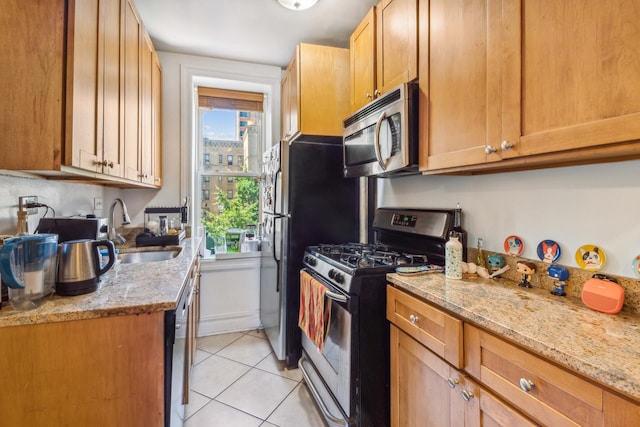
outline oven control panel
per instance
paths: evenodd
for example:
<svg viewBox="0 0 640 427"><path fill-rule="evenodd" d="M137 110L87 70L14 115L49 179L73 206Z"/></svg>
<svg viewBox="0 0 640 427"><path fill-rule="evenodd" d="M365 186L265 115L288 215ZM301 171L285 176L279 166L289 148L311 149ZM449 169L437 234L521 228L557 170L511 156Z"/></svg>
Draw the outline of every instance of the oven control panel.
<svg viewBox="0 0 640 427"><path fill-rule="evenodd" d="M406 215L395 213L392 217L392 225L397 226L414 228L416 224L417 220L417 216L413 215Z"/></svg>

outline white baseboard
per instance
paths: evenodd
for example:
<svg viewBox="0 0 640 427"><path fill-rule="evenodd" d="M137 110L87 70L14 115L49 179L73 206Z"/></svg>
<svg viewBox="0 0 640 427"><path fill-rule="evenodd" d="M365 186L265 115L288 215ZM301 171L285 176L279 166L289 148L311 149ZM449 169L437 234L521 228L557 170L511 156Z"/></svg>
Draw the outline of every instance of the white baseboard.
<svg viewBox="0 0 640 427"><path fill-rule="evenodd" d="M256 329L260 327L259 311L257 310L252 312L236 313L230 313L222 315L217 315L201 317L199 325L198 334L199 337L219 334L240 331L244 331L252 329Z"/></svg>

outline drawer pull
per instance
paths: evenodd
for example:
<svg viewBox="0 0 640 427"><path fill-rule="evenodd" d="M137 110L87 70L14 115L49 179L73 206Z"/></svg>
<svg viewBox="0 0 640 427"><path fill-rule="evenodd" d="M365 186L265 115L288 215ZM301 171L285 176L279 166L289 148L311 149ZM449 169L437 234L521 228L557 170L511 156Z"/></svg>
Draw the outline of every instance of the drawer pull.
<svg viewBox="0 0 640 427"><path fill-rule="evenodd" d="M534 382L525 378L521 378L519 382L520 386L521 389L525 392L530 392L535 386Z"/></svg>
<svg viewBox="0 0 640 427"><path fill-rule="evenodd" d="M461 393L461 395L463 399L465 402L469 402L474 396L473 392L465 390L464 389Z"/></svg>
<svg viewBox="0 0 640 427"><path fill-rule="evenodd" d="M412 314L412 315L409 316L409 320L411 324L415 324L419 321L419 317Z"/></svg>
<svg viewBox="0 0 640 427"><path fill-rule="evenodd" d="M459 380L456 378L448 378L447 383L449 387L453 389L459 384Z"/></svg>

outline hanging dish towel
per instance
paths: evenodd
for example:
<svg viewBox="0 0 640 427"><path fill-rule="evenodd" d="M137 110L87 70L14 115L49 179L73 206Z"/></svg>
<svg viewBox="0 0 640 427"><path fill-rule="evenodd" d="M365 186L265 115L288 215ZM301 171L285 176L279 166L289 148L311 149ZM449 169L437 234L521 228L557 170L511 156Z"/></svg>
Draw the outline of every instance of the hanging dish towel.
<svg viewBox="0 0 640 427"><path fill-rule="evenodd" d="M331 307L331 299L325 298L326 288L318 281L305 271L300 271L300 303L299 320L298 325L311 341L315 343L319 352L322 352L324 342L329 330Z"/></svg>

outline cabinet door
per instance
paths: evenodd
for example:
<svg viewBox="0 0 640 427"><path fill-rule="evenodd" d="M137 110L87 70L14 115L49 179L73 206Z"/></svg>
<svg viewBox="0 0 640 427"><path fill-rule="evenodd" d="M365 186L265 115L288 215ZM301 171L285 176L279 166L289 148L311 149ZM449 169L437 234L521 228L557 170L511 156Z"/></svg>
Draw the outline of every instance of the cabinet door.
<svg viewBox="0 0 640 427"><path fill-rule="evenodd" d="M290 130L290 108L289 104L290 100L289 91L289 74L288 70L285 72L281 82L281 139L286 141L289 135L288 134Z"/></svg>
<svg viewBox="0 0 640 427"><path fill-rule="evenodd" d="M101 173L103 168L103 141L98 129L98 123L102 116L102 106L98 103L104 96L102 81L104 70L104 52L101 46L100 29L100 0L95 0L75 2L69 9L67 43L67 83L66 118L66 156L65 163L86 170Z"/></svg>
<svg viewBox="0 0 640 427"><path fill-rule="evenodd" d="M614 0L605 3L585 0L574 0L552 3L542 0L527 1L523 9L522 64L522 111L512 135L521 139L520 155L545 153L615 144L640 139L640 52L638 48L640 12L637 2Z"/></svg>
<svg viewBox="0 0 640 427"><path fill-rule="evenodd" d="M103 146L102 158L103 162L102 173L113 176L123 177L122 165L124 157L123 144L120 110L121 105L120 82L120 26L123 1L116 1L101 1L99 6L103 9L102 18L102 29L100 33L102 38L101 46L103 50L102 78L102 89L99 93L100 97L99 104L103 112L98 118L99 128L98 137L102 136Z"/></svg>
<svg viewBox="0 0 640 427"><path fill-rule="evenodd" d="M419 71L420 77L420 170L430 170L500 161L504 157L500 148L503 130L504 110L514 102L511 98L518 97L519 92L511 74L518 67L519 55L517 40L512 36L519 36L519 0L484 0L480 1L458 0L422 0L419 7L420 23ZM508 150L507 156L517 155L517 148ZM507 95L507 100L503 102L503 93Z"/></svg>
<svg viewBox="0 0 640 427"><path fill-rule="evenodd" d="M154 184L153 167L153 130L152 126L153 122L152 117L153 113L152 104L152 74L153 54L154 52L153 45L147 33L143 32L140 50L141 63L140 74L140 117L141 135L139 149L140 157L139 161L140 175L140 181L147 184Z"/></svg>
<svg viewBox="0 0 640 427"><path fill-rule="evenodd" d="M365 105L374 98L374 94L376 82L375 74L376 54L376 17L375 7L370 9L365 17L350 37L350 106L352 113Z"/></svg>
<svg viewBox="0 0 640 427"><path fill-rule="evenodd" d="M62 0L39 2L26 2L22 0L3 0L0 16L0 50L2 57L2 76L0 82L0 127L2 134L0 145L3 154L0 158L0 169L27 170L44 170L59 169L63 159L64 74L65 26L66 2Z"/></svg>
<svg viewBox="0 0 640 427"><path fill-rule="evenodd" d="M162 178L162 115L162 70L160 60L154 49L152 60L152 138L153 164L152 173L154 178L153 183L156 187L161 187L163 183Z"/></svg>
<svg viewBox="0 0 640 427"><path fill-rule="evenodd" d="M377 54L376 59L376 84L377 94L381 95L401 84L418 78L418 45L417 22L418 4L417 0L382 0L376 9L377 16L376 25L377 40L376 45Z"/></svg>
<svg viewBox="0 0 640 427"><path fill-rule="evenodd" d="M390 341L391 349L390 358L391 426L396 427L424 427L431 426L435 427L461 425L460 418L465 414L455 410L452 403L452 389L447 385L451 374L449 365L401 330L392 324L390 328Z"/></svg>
<svg viewBox="0 0 640 427"><path fill-rule="evenodd" d="M293 57L287 69L287 83L288 87L287 92L287 108L288 106L287 122L288 126L285 139L290 139L296 134L299 129L300 123L299 121L300 107L299 101L300 91L299 83L300 79L299 68L300 48L299 45L296 49L296 53Z"/></svg>
<svg viewBox="0 0 640 427"><path fill-rule="evenodd" d="M123 102L121 114L124 130L123 134L124 140L124 174L127 179L138 181L140 177L139 158L140 126L140 84L139 80L140 69L141 24L137 14L130 0L125 0L122 29L122 43L123 51L121 68L122 72Z"/></svg>

